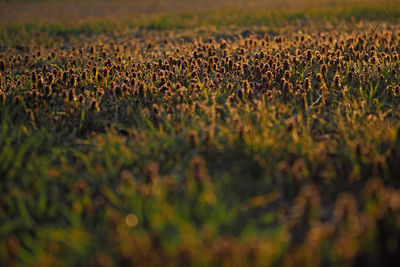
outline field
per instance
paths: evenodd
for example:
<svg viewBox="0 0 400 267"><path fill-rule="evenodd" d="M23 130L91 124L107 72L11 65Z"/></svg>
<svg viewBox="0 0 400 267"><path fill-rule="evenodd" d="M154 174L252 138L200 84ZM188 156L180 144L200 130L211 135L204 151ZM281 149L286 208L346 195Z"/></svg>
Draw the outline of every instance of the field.
<svg viewBox="0 0 400 267"><path fill-rule="evenodd" d="M400 264L400 1L293 1L230 0L214 1L68 1L0 1L0 266L396 266Z"/></svg>

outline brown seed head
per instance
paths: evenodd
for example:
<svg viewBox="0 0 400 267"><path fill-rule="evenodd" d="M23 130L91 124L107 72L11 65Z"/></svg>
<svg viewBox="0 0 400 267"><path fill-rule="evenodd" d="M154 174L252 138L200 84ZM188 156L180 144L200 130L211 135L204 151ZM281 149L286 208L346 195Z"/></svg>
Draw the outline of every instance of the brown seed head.
<svg viewBox="0 0 400 267"><path fill-rule="evenodd" d="M0 71L3 72L6 70L5 62L2 60L0 62Z"/></svg>
<svg viewBox="0 0 400 267"><path fill-rule="evenodd" d="M338 88L342 85L341 84L340 76L336 74L334 78L334 83L333 81L334 87Z"/></svg>
<svg viewBox="0 0 400 267"><path fill-rule="evenodd" d="M307 77L304 81L303 85L304 89L304 90L308 91L311 90L311 82L309 77Z"/></svg>
<svg viewBox="0 0 400 267"><path fill-rule="evenodd" d="M92 99L90 104L89 108L91 111L98 112L100 111L99 104L95 99Z"/></svg>

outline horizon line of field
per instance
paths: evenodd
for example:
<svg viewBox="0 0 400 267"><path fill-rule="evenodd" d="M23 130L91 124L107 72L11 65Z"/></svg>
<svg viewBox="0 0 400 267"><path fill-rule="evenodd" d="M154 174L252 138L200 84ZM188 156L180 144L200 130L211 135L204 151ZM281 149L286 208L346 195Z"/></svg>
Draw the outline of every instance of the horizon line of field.
<svg viewBox="0 0 400 267"><path fill-rule="evenodd" d="M61 24L67 27L84 27L88 25L105 25L110 24L114 26L119 25L127 26L131 28L165 29L175 28L180 29L211 25L220 26L252 26L263 25L272 26L279 24L296 20L324 20L328 22L332 21L341 20L353 22L363 20L381 20L392 21L400 18L400 6L398 7L393 7L388 10L384 8L373 8L367 7L332 9L319 8L299 10L289 10L285 9L269 10L263 10L255 12L235 9L215 11L191 12L180 12L173 14L143 15L127 16L115 18L111 17L100 18L92 17L87 19L75 20L60 19L55 21L37 20L39 19L26 22L22 21L17 22L13 21L3 22L0 15L0 30L23 28L28 31L32 28L36 30L41 27L51 29L51 26L61 26Z"/></svg>

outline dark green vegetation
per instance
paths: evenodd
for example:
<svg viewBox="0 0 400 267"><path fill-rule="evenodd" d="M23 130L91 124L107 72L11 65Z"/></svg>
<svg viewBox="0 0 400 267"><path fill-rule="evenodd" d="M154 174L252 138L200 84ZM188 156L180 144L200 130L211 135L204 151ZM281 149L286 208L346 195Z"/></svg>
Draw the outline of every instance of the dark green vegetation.
<svg viewBox="0 0 400 267"><path fill-rule="evenodd" d="M400 28L397 24L398 14L395 7L389 13L373 9L242 13L220 11L202 14L158 15L142 20L111 21L107 22L2 24L0 37L0 265L127 265L304 266L340 266L345 265L378 266L399 264L400 236L400 60Z"/></svg>

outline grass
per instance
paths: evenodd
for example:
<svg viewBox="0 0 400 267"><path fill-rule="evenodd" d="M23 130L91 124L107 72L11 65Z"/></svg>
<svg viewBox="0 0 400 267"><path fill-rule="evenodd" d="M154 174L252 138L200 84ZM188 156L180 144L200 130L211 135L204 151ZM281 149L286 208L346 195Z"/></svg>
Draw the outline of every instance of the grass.
<svg viewBox="0 0 400 267"><path fill-rule="evenodd" d="M3 24L0 28L0 33L1 39L5 44L9 44L9 42L21 44L33 39L37 33L41 33L41 40L51 39L55 37L67 38L72 37L74 40L77 36L90 37L101 33L112 34L141 29L142 30L155 30L159 31L172 30L190 30L198 28L198 26L209 28L216 28L222 31L228 27L251 27L264 26L272 29L283 25L292 24L296 24L300 27L312 22L335 23L339 21L352 22L356 23L362 21L375 21L382 20L396 22L400 16L400 12L396 5L388 10L381 8L362 6L351 8L327 8L284 10L258 11L243 11L227 10L202 12L187 12L159 15L150 15L133 17L84 20L80 22L72 22L67 20L59 22L44 23L39 20L26 23L21 23Z"/></svg>
<svg viewBox="0 0 400 267"><path fill-rule="evenodd" d="M397 265L400 235L399 220L400 201L399 180L400 135L399 42L398 11L362 7L350 10L334 8L295 10L190 12L104 20L14 23L1 24L0 36L0 265L104 265L238 266Z"/></svg>

